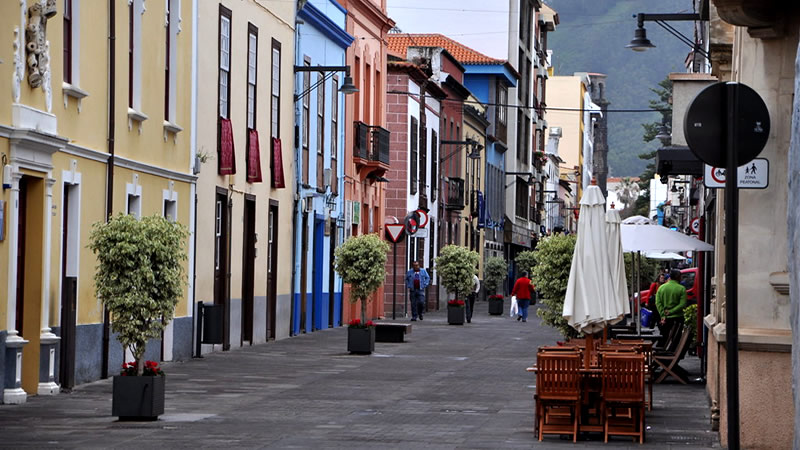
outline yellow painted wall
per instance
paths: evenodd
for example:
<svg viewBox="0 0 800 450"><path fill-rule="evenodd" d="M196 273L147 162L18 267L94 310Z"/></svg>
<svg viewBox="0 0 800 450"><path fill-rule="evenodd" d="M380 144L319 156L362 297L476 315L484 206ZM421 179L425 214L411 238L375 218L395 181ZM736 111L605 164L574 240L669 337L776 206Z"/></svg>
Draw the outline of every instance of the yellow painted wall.
<svg viewBox="0 0 800 450"><path fill-rule="evenodd" d="M9 245L8 234L10 228L9 223L9 203L11 191L3 188L0 192L0 199L5 200L5 217L3 222L0 226L4 227L4 233L5 237L0 243L0 330L4 330L7 328L8 308L7 296L8 290ZM9 155L8 139L0 138L0 154ZM4 71L0 71L0 77L1 79ZM9 91L4 89L0 91Z"/></svg>
<svg viewBox="0 0 800 450"><path fill-rule="evenodd" d="M548 127L562 127L562 135L559 142L559 156L565 161L561 165L571 168L580 164L583 137L582 132L582 115L579 110L582 104L582 85L580 76L554 76L547 79L546 102L549 108L547 114ZM574 110L568 111L563 111L554 108L569 108Z"/></svg>
<svg viewBox="0 0 800 450"><path fill-rule="evenodd" d="M231 230L231 299L242 298L242 258L244 193L256 195L256 211L257 255L255 265L254 296L267 295L267 224L270 199L279 201L279 234L276 238L278 253L277 295L291 294L292 254L292 224L294 173L294 120L295 114L293 98L294 80L294 4L290 2L272 2L264 0L231 0L219 2L199 2L199 27L204 30L198 37L198 47L205 50L198 54L198 82L200 89L198 100L198 152L213 155L213 159L204 164L198 179L197 238L197 270L196 301L213 302L214 276L214 206L217 186L229 189L233 204ZM236 154L237 175L229 176L217 176L218 157L217 152L218 21L220 4L232 10L231 63L231 87L230 108ZM262 183L247 183L245 171L247 25L248 21L258 28L258 69L257 126L260 138ZM270 134L271 42L273 38L281 43L280 138L282 142L283 166L286 188L273 190L270 186Z"/></svg>
<svg viewBox="0 0 800 450"><path fill-rule="evenodd" d="M39 366L41 319L41 308L44 241L45 199L43 174L26 171L27 187L25 223L24 298L23 321L20 336L30 342L23 348L22 369L22 388L29 393L36 393L39 379Z"/></svg>

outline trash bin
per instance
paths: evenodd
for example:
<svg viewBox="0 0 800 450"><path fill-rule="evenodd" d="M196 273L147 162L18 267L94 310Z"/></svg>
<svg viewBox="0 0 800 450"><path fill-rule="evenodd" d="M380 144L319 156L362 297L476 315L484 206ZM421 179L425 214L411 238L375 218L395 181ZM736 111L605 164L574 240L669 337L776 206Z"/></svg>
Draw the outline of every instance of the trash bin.
<svg viewBox="0 0 800 450"><path fill-rule="evenodd" d="M649 328L653 326L653 324L651 324L652 315L652 311L646 308L642 307L640 316L641 320L641 326L644 327Z"/></svg>
<svg viewBox="0 0 800 450"><path fill-rule="evenodd" d="M202 304L203 312L202 311L203 322L202 344L223 344L223 331L224 309L224 305L216 304Z"/></svg>

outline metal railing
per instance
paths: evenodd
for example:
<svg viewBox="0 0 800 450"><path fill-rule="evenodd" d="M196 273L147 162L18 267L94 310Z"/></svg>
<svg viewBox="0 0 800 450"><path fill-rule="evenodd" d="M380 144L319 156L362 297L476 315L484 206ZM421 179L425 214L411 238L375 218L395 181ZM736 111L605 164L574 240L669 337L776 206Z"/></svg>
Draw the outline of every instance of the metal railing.
<svg viewBox="0 0 800 450"><path fill-rule="evenodd" d="M445 180L445 188L446 192L445 201L445 208L449 210L460 210L464 208L465 204L465 180L460 178L450 177Z"/></svg>
<svg viewBox="0 0 800 450"><path fill-rule="evenodd" d="M359 121L354 121L354 137L353 156L362 160L371 161L376 161L388 165L390 164L390 132L382 127L376 126L371 126Z"/></svg>

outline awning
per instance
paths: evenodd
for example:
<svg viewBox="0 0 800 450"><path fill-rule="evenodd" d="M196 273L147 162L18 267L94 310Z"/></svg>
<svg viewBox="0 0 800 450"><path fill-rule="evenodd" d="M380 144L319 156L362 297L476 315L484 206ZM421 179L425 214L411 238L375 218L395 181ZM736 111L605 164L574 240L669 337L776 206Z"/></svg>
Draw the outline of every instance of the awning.
<svg viewBox="0 0 800 450"><path fill-rule="evenodd" d="M260 153L258 133L257 130L250 130L248 134L248 143L246 159L247 169L246 167L247 177L247 182L253 183L262 182L262 176L260 158Z"/></svg>

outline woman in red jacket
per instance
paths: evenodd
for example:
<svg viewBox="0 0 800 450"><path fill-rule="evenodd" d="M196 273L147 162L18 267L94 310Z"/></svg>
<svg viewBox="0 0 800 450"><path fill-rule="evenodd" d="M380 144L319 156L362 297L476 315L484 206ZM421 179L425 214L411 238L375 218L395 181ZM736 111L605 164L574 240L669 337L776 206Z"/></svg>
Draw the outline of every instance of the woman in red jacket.
<svg viewBox="0 0 800 450"><path fill-rule="evenodd" d="M519 314L517 318L518 321L527 322L528 310L534 290L531 281L528 277L528 272L524 271L523 270L521 278L517 279L512 290L512 295L516 297L519 310Z"/></svg>

